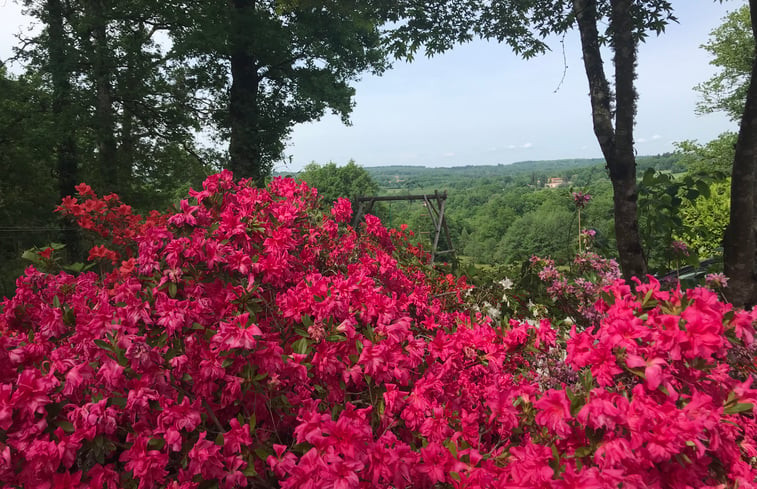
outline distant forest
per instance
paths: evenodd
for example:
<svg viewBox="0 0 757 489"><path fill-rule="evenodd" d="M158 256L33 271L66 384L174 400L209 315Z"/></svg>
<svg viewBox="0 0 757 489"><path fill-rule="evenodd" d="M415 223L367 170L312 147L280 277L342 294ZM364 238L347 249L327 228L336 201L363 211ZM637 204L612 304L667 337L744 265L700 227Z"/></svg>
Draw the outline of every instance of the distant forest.
<svg viewBox="0 0 757 489"><path fill-rule="evenodd" d="M565 159L545 161L526 161L510 164L452 167L394 166L359 167L353 163L340 167L332 163L324 166L312 164L301 172L283 172L278 175L300 178L317 187L327 203L340 196L353 199L361 195L393 195L447 193L446 216L452 243L446 243L443 235L438 249L456 249L454 261L479 266L519 266L535 254L567 261L577 250L578 222L572 192L590 193L592 199L583 211L582 227L593 230L592 244L595 250L607 256L615 256L615 243L613 220L612 188L603 159ZM405 223L429 249L435 232L430 217L422 202L398 202L378 204L374 211L387 225L396 228ZM650 172L659 175L681 175L687 170L682 153L667 153L662 155L638 157L638 179ZM641 222L646 223L654 219L652 206L646 205L646 196L640 198ZM651 250L652 263L663 269L671 265L665 256L655 257ZM647 233L645 237L650 248L659 235Z"/></svg>

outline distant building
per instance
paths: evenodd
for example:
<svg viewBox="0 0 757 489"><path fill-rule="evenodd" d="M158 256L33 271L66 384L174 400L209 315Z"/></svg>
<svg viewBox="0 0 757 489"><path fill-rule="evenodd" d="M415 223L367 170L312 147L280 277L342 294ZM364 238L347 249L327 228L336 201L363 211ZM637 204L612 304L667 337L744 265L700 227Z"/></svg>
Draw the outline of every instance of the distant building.
<svg viewBox="0 0 757 489"><path fill-rule="evenodd" d="M546 187L552 188L556 188L565 185L565 180L561 177L551 177L547 183L546 182Z"/></svg>

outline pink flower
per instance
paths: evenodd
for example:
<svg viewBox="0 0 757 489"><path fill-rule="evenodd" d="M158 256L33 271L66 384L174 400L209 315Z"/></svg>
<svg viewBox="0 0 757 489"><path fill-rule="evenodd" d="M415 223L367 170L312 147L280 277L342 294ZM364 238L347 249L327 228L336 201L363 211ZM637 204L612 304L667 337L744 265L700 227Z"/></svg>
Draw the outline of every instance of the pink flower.
<svg viewBox="0 0 757 489"><path fill-rule="evenodd" d="M337 199L337 200L331 210L331 213L335 220L340 223L348 223L352 216L352 209L351 202L347 199L341 197Z"/></svg>
<svg viewBox="0 0 757 489"><path fill-rule="evenodd" d="M134 472L132 473L139 481L138 489L150 489L163 482L167 474L166 465L168 462L168 455L157 450L151 450L147 448L148 440L146 436L139 435L135 437L131 436L132 445L121 454L119 460L124 463L125 470Z"/></svg>
<svg viewBox="0 0 757 489"><path fill-rule="evenodd" d="M655 390L663 382L663 375L662 366L668 364L664 359L659 357L651 358L647 360L637 355L630 353L626 357L626 364L631 368L644 367L644 376L647 387L651 390Z"/></svg>
<svg viewBox="0 0 757 489"><path fill-rule="evenodd" d="M671 248L674 254L681 256L689 256L690 253L688 247L684 242L675 240L671 244Z"/></svg>
<svg viewBox="0 0 757 489"><path fill-rule="evenodd" d="M11 402L11 398L13 391L13 386L10 384L0 384L0 430L8 430L11 426L13 422L13 403Z"/></svg>
<svg viewBox="0 0 757 489"><path fill-rule="evenodd" d="M539 410L535 419L538 424L546 427L559 436L566 437L570 434L571 430L568 422L572 417L570 413L570 402L564 390L549 389L539 400L534 403L534 407Z"/></svg>
<svg viewBox="0 0 757 489"><path fill-rule="evenodd" d="M705 276L705 282L708 287L714 289L721 289L727 287L728 278L722 273L711 273Z"/></svg>
<svg viewBox="0 0 757 489"><path fill-rule="evenodd" d="M573 192L572 195L574 203L579 209L584 207L592 198L590 194L578 191L580 192Z"/></svg>
<svg viewBox="0 0 757 489"><path fill-rule="evenodd" d="M96 261L100 259L116 263L118 256L116 252L109 249L102 245L98 245L90 249L88 260L91 261Z"/></svg>
<svg viewBox="0 0 757 489"><path fill-rule="evenodd" d="M198 440L188 454L189 462L188 470L190 474L199 475L206 480L219 479L223 477L225 473L224 465L221 453L221 447L206 439L208 432L202 432Z"/></svg>
<svg viewBox="0 0 757 489"><path fill-rule="evenodd" d="M47 247L43 250L38 252L37 254L42 258L46 260L47 260L51 259L54 249L50 247Z"/></svg>
<svg viewBox="0 0 757 489"><path fill-rule="evenodd" d="M423 461L417 470L427 476L431 484L439 483L443 483L447 481L450 454L448 449L436 442L432 442L419 450Z"/></svg>

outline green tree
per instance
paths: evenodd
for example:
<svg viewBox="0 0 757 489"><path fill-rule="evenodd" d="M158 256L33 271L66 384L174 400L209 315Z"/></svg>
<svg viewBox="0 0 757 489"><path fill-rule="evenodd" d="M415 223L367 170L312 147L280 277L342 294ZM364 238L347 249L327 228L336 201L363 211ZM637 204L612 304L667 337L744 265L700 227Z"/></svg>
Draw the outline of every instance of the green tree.
<svg viewBox="0 0 757 489"><path fill-rule="evenodd" d="M57 136L51 94L41 88L41 81L27 76L12 77L7 74L4 68L0 68L0 176L0 268L0 297L12 294L15 278L22 272L25 265L18 259L23 251L40 242L61 241L52 212L59 199L59 189L54 174L57 168L56 152Z"/></svg>
<svg viewBox="0 0 757 489"><path fill-rule="evenodd" d="M706 113L721 111L727 113L732 120L739 120L743 113L746 96L749 84L752 62L754 55L754 43L753 39L749 5L745 5L726 16L723 23L711 32L709 40L702 47L713 57L710 64L718 68L718 72L708 80L697 85L694 89L701 94L701 99L696 106L699 113Z"/></svg>
<svg viewBox="0 0 757 489"><path fill-rule="evenodd" d="M251 177L259 185L263 184L275 161L282 157L286 140L295 124L317 120L328 111L340 115L346 123L353 106L354 89L349 85L363 72L381 73L387 66L379 28L386 17L384 2L365 0L353 2L335 1L315 2L307 0L274 1L234 0L227 2L200 0L180 4L170 14L184 16L170 32L176 64L184 68L196 91L210 95L209 109L219 138L229 142L229 167L239 177Z"/></svg>
<svg viewBox="0 0 757 489"><path fill-rule="evenodd" d="M676 144L678 152L680 156L679 163L684 166L689 174L709 177L715 179L723 180L731 174L733 163L735 146L737 139L737 133L727 132L720 135L715 139L703 145L693 141L683 141Z"/></svg>
<svg viewBox="0 0 757 489"><path fill-rule="evenodd" d="M495 251L495 257L501 263L517 263L525 261L534 255L568 261L576 249L573 245L575 239L573 221L573 213L564 206L556 206L551 202L546 202L541 207L515 220L501 239Z"/></svg>
<svg viewBox="0 0 757 489"><path fill-rule="evenodd" d="M410 19L395 30L393 46L398 55L410 58L422 45L430 55L447 50L457 43L469 41L475 34L509 44L515 52L527 58L547 50L544 39L551 34L561 34L574 27L579 30L585 71L588 79L594 131L605 159L613 186L616 238L619 260L625 277L646 275L647 267L642 248L638 225L637 206L636 164L633 137L637 95L635 85L638 44L650 33L661 33L668 22L674 20L671 3L663 0L651 0L640 2L629 0L531 0L515 2L490 2L470 0L421 5L411 2L402 14ZM601 49L603 45L608 45L613 52L614 90L610 88Z"/></svg>
<svg viewBox="0 0 757 489"><path fill-rule="evenodd" d="M379 187L368 172L362 167L356 164L354 160L350 160L346 165L338 166L333 161L321 166L314 162L307 165L302 171L297 174L297 179L304 181L310 186L317 189L325 204L329 205L341 197L353 200L358 196L369 195L377 195Z"/></svg>
<svg viewBox="0 0 757 489"><path fill-rule="evenodd" d="M73 185L85 179L100 192L117 192L131 203L149 207L165 204L164 195L173 194L176 185L186 185L185 180L168 182L164 176L192 171L192 183L197 184L212 168L213 157L199 147L195 134L201 129L200 120L193 111L189 89L180 77L181 71L168 71L170 59L156 39L170 27L160 4L150 0L132 0L125 2L102 0L77 0L61 3L56 0L23 0L28 12L45 27L39 34L25 41L18 58L26 61L26 71L50 82L47 87L54 95L54 110L60 122L56 127L57 132L66 132L58 147L61 170L61 196L73 194Z"/></svg>
<svg viewBox="0 0 757 489"><path fill-rule="evenodd" d="M699 144L693 141L684 141L677 144L680 162L687 170L684 179L689 178L698 186L697 192L693 192L691 199L687 198L683 200L678 211L681 221L681 227L674 232L675 238L684 242L701 257L722 256L722 241L724 232L729 219L730 205L730 179L735 153L736 133L728 132L722 134L717 138L705 144Z"/></svg>
<svg viewBox="0 0 757 489"><path fill-rule="evenodd" d="M55 154L58 192L60 198L73 194L79 179L79 155L75 95L73 86L75 65L77 61L74 51L72 37L66 28L64 5L60 0L44 0L37 13L45 28L38 37L41 56L43 63L43 72L49 75L49 89L51 94L52 142ZM64 227L61 234L61 239L66 246L70 257L75 258L79 252L79 239L76 230Z"/></svg>
<svg viewBox="0 0 757 489"><path fill-rule="evenodd" d="M706 195L700 195L692 201L688 200L684 201L680 209L682 227L677 233L676 238L684 242L701 257L710 257L722 255L722 239L729 219L730 207L730 182L723 181L710 184Z"/></svg>

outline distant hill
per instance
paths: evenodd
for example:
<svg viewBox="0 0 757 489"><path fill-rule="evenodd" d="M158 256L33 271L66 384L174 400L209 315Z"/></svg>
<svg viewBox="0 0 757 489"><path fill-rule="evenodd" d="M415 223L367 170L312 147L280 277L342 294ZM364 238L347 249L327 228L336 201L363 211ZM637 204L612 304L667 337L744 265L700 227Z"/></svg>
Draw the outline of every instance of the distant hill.
<svg viewBox="0 0 757 489"><path fill-rule="evenodd" d="M568 159L518 162L510 164L488 165L471 165L451 167L439 167L395 165L364 167L370 174L382 189L419 189L456 187L461 188L482 180L528 180L545 182L552 177L564 177L568 180L575 171L591 169L598 174L603 174L605 162L603 158L589 158L587 159ZM639 174L651 166L659 170L682 170L677 163L680 157L676 154L669 153L661 155L636 157ZM297 172L279 172L275 174L285 176L297 176Z"/></svg>

